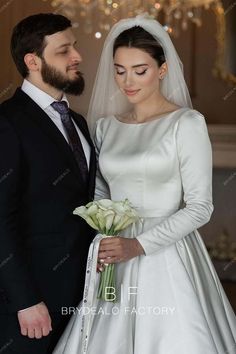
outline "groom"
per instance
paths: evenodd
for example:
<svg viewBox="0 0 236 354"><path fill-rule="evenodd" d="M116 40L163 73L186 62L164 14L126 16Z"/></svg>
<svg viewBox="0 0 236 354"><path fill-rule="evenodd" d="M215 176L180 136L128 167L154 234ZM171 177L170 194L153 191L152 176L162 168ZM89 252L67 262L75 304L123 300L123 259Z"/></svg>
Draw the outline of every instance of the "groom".
<svg viewBox="0 0 236 354"><path fill-rule="evenodd" d="M37 14L22 20L14 29L11 42L11 52L16 65L24 80L21 88L17 89L13 97L1 104L0 109L0 286L0 353L37 354L51 353L68 321L67 316L62 316L61 307L75 307L82 298L87 254L93 233L82 219L73 215L74 208L87 203L93 199L95 174L95 153L85 119L68 108L68 103L65 93L80 95L84 87L84 80L78 68L82 58L76 48L76 41L71 29L71 22L63 16L54 14Z"/></svg>

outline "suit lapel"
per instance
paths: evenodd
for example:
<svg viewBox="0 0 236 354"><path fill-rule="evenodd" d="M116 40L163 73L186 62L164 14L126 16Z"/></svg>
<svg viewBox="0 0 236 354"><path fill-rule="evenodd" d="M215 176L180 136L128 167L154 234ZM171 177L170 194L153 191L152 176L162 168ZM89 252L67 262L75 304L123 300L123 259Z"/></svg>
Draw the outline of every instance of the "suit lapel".
<svg viewBox="0 0 236 354"><path fill-rule="evenodd" d="M39 127L45 132L56 145L61 152L62 158L69 163L72 169L76 174L80 183L81 187L84 188L84 183L80 173L79 168L75 159L72 151L69 145L62 134L46 113L26 94L19 88L15 92L14 98L22 108ZM96 162L96 158L95 149L92 141L86 124L83 118L79 115L72 111L71 110L71 114L74 121L78 126L91 148L90 162L89 171L89 198L93 199L95 184Z"/></svg>
<svg viewBox="0 0 236 354"><path fill-rule="evenodd" d="M39 127L49 136L51 141L55 143L57 147L60 151L63 159L69 163L73 171L76 173L82 184L82 179L80 175L79 169L70 147L62 134L46 113L27 95L19 88L16 93L16 97L19 103L21 104L22 108Z"/></svg>
<svg viewBox="0 0 236 354"><path fill-rule="evenodd" d="M95 184L96 164L96 157L94 145L90 136L87 126L84 121L83 117L79 117L81 116L72 111L70 111L72 117L74 121L86 139L91 149L89 169L89 198L93 200L94 194Z"/></svg>

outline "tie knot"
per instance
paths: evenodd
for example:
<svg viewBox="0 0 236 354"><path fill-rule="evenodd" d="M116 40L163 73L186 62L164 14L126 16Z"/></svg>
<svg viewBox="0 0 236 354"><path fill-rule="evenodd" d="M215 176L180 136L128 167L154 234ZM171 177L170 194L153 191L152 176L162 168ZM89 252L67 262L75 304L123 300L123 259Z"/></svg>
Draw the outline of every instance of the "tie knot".
<svg viewBox="0 0 236 354"><path fill-rule="evenodd" d="M60 115L67 114L69 113L69 110L67 102L63 101L56 101L51 104L52 106Z"/></svg>

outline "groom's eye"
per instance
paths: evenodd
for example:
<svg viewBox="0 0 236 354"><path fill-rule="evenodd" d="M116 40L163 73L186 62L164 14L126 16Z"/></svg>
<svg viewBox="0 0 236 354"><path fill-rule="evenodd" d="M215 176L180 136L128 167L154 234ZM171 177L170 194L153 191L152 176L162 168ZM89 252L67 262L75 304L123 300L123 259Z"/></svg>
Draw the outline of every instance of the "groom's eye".
<svg viewBox="0 0 236 354"><path fill-rule="evenodd" d="M58 55L63 54L67 54L69 50L67 47L63 47L65 48L61 48L61 50L60 50L55 54L60 54Z"/></svg>

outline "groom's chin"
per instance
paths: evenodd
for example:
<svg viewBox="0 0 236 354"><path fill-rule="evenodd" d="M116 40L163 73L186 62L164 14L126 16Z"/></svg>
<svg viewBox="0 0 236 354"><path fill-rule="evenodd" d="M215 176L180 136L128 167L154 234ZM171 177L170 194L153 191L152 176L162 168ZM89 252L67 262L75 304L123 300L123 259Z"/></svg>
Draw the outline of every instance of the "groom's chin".
<svg viewBox="0 0 236 354"><path fill-rule="evenodd" d="M72 82L68 83L64 89L63 88L64 93L76 96L79 96L84 92L85 84L84 78L82 76L78 76L80 77Z"/></svg>

